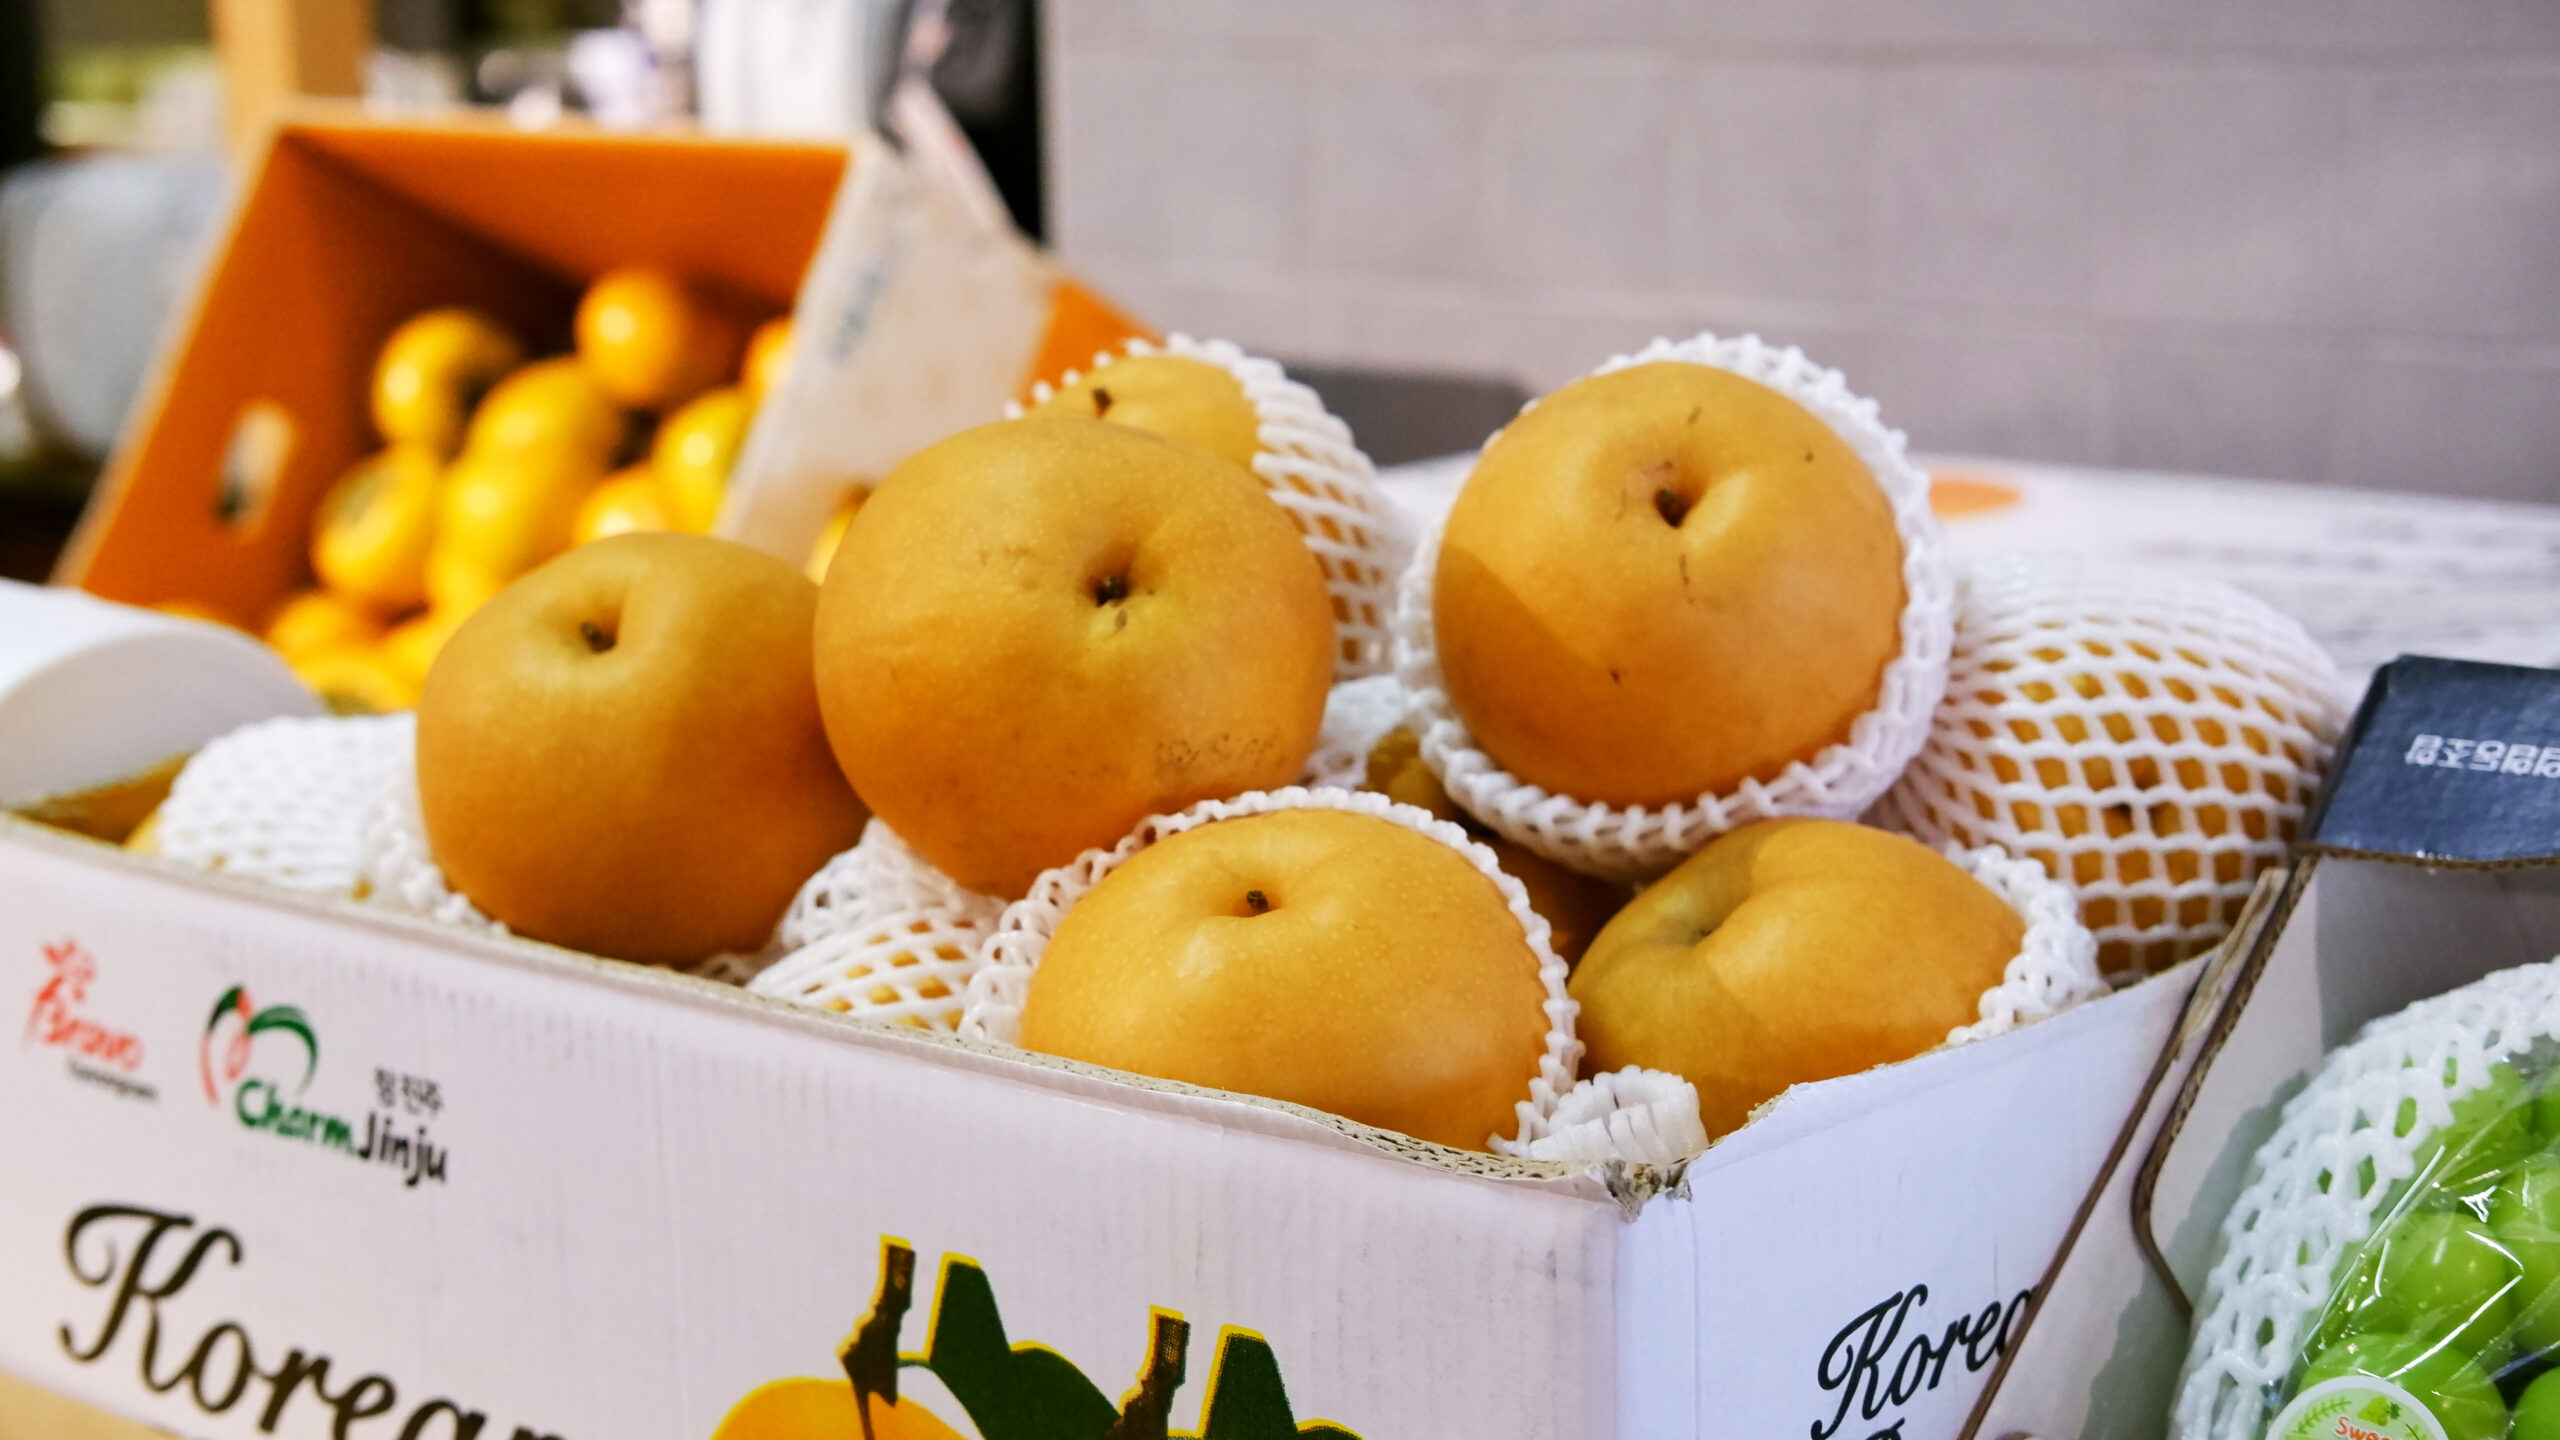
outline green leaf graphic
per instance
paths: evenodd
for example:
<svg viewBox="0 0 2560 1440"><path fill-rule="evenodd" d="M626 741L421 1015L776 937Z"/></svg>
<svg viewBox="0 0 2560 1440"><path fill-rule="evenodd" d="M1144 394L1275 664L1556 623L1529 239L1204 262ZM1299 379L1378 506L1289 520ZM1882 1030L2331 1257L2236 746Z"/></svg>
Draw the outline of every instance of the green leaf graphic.
<svg viewBox="0 0 2560 1440"><path fill-rule="evenodd" d="M305 1090L316 1072L317 1056L316 1035L303 1012L292 1006L273 1006L260 1011L247 1023L247 1032L252 1036L267 1031L280 1031L297 1036L306 1050L306 1066L299 1088Z"/></svg>
<svg viewBox="0 0 2560 1440"><path fill-rule="evenodd" d="M1320 1422L1301 1429L1295 1420L1277 1361L1267 1341L1252 1332L1231 1328L1222 1335L1198 1440L1302 1440L1309 1436L1333 1440L1360 1440L1353 1432Z"/></svg>
<svg viewBox="0 0 2560 1440"><path fill-rule="evenodd" d="M1033 1344L1015 1348L1007 1340L992 1289L982 1269L966 1261L947 1258L940 1284L925 1364L960 1403L985 1440L1098 1440L1118 1418L1117 1407L1064 1357Z"/></svg>

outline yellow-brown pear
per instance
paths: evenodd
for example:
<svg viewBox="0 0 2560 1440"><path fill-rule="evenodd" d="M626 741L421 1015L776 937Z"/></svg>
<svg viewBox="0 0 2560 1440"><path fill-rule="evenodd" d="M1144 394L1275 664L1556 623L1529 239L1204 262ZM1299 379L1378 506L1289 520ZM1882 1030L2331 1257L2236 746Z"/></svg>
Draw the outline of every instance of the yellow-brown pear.
<svg viewBox="0 0 2560 1440"><path fill-rule="evenodd" d="M795 567L733 542L680 534L624 534L574 549L492 597L447 639L427 676L417 718L417 782L429 847L453 887L495 918L530 937L621 959L665 963L762 948L797 888L831 856L855 843L867 816L832 761L821 726L810 659L817 590Z"/></svg>
<svg viewBox="0 0 2560 1440"><path fill-rule="evenodd" d="M1198 445L1248 470L1259 448L1259 413L1235 376L1223 367L1185 355L1150 354L1121 357L1066 385L1028 413L1045 417L1073 416L1099 419Z"/></svg>
<svg viewBox="0 0 2560 1440"><path fill-rule="evenodd" d="M1594 939L1570 982L1590 1074L1636 1065L1679 1073L1695 1085L1707 1130L1718 1136L1744 1124L1752 1109L1794 1084L1832 1078L1915 1056L1944 1043L1950 1031L1979 1020L1979 997L1997 985L2024 940L2024 921L2005 901L1946 858L1903 836L1847 822L1782 818L1749 825L1718 838L1636 897Z"/></svg>
<svg viewBox="0 0 2560 1440"><path fill-rule="evenodd" d="M1291 522L1248 473L1206 451L1125 426L1071 418L1029 418L966 430L909 458L880 483L849 524L824 585L817 626L817 675L827 731L845 774L886 822L936 866L975 891L1018 897L1041 871L1118 840L1146 815L1296 780L1312 750L1330 681L1334 626L1320 571Z"/></svg>
<svg viewBox="0 0 2560 1440"><path fill-rule="evenodd" d="M1459 851L1387 819L1330 809L1290 809L1216 822L1161 840L1131 857L1069 907L1034 974L1020 1023L1023 1047L1167 1079L1290 1101L1443 1144L1478 1150L1518 1129L1514 1106L1529 1095L1549 1029L1537 957L1499 889Z"/></svg>
<svg viewBox="0 0 2560 1440"><path fill-rule="evenodd" d="M1484 750L1520 778L1583 801L1640 807L1677 803L1774 775L1848 737L1853 720L1876 703L1885 669L1900 648L1902 546L1889 502L1860 458L1822 421L1785 395L1721 368L1659 361L1580 380L1545 398L1495 437L1456 500L1440 547L1433 604L1438 647L1451 701Z"/></svg>

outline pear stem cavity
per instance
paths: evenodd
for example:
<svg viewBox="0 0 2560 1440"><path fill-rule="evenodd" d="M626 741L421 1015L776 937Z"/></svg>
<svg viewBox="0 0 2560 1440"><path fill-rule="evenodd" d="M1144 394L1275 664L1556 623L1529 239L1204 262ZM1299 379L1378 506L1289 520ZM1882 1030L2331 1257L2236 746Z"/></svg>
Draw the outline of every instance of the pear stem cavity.
<svg viewBox="0 0 2560 1440"><path fill-rule="evenodd" d="M580 621L579 633L591 652L600 654L611 650L615 644L614 637L592 620Z"/></svg>
<svg viewBox="0 0 2560 1440"><path fill-rule="evenodd" d="M1691 502L1668 487L1664 487L1657 490L1654 500L1655 507L1666 523L1676 529L1681 525L1691 508Z"/></svg>
<svg viewBox="0 0 2560 1440"><path fill-rule="evenodd" d="M1093 590L1096 606L1107 606L1125 599L1130 592L1129 582L1125 574L1114 573L1095 583Z"/></svg>
<svg viewBox="0 0 2560 1440"><path fill-rule="evenodd" d="M1252 914L1257 915L1268 913L1272 906L1265 892L1259 889L1251 889L1246 892L1245 903Z"/></svg>

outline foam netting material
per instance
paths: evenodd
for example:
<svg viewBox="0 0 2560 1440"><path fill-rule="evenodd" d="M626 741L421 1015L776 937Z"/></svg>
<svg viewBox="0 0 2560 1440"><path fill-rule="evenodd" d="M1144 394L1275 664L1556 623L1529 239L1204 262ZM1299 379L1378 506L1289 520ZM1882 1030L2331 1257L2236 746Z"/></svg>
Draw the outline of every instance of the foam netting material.
<svg viewBox="0 0 2560 1440"><path fill-rule="evenodd" d="M781 924L780 941L786 953L747 984L756 993L858 1017L950 1030L959 1024L969 978L978 969L984 944L1006 906L1003 900L968 890L923 859L881 820L872 819L857 845L828 862L800 891Z"/></svg>
<svg viewBox="0 0 2560 1440"><path fill-rule="evenodd" d="M1307 786L1358 789L1366 784L1369 757L1383 738L1406 721L1412 698L1395 675L1378 675L1339 683L1330 691L1315 749L1304 770Z"/></svg>
<svg viewBox="0 0 2560 1440"><path fill-rule="evenodd" d="M1946 1043L1960 1045L1993 1038L2110 992L2098 968L2096 939L2080 920L2075 896L2032 861L2018 858L1993 845L1969 849L1949 845L1942 853L1998 896L2026 922L2020 950L2004 968L2002 981L1980 997L1977 1022L1951 1030Z"/></svg>
<svg viewBox="0 0 2560 1440"><path fill-rule="evenodd" d="M2216 944L2236 920L2261 870L2282 860L2328 761L2344 714L2335 665L2294 621L2253 597L2214 580L2077 557L2001 556L1958 566L1955 645L1947 693L1924 746L1872 817L1932 844L1995 845L2036 860L2076 890L2109 975L2122 978L2166 967Z"/></svg>
<svg viewBox="0 0 2560 1440"><path fill-rule="evenodd" d="M315 894L354 898L361 889L363 819L386 777L405 766L414 744L411 716L353 718L277 718L248 725L211 741L183 767L159 813L158 852L176 862Z"/></svg>
<svg viewBox="0 0 2560 1440"><path fill-rule="evenodd" d="M1412 548L1401 514L1379 489L1373 465L1343 422L1327 411L1313 389L1288 378L1278 363L1249 355L1230 342L1174 334L1159 345L1133 338L1122 350L1100 352L1086 372L1069 371L1054 385L1041 381L1032 389L1030 404L1037 405L1122 356L1165 354L1201 361L1224 370L1236 379L1259 416L1259 449L1252 468L1296 524L1321 567L1337 620L1336 675L1345 679L1380 673L1390 666L1396 579ZM1010 405L1007 414L1018 417L1026 406Z"/></svg>
<svg viewBox="0 0 2560 1440"><path fill-rule="evenodd" d="M2340 1261L2368 1238L2400 1186L2415 1175L2418 1152L2453 1117L2452 1104L2491 1082L2491 1067L2560 1034L2560 961L2510 969L2369 1023L2354 1041L2332 1053L2309 1084L2283 1107L2275 1131L2253 1158L2248 1182L2220 1229L2220 1252L2208 1274L2173 1412L2172 1433L2180 1440L2259 1440L2282 1404L2290 1373L2329 1303ZM2415 1124L2398 1134L2402 1106L2414 1106Z"/></svg>
<svg viewBox="0 0 2560 1440"><path fill-rule="evenodd" d="M1549 924L1532 909L1521 883L1501 870L1491 850L1470 838L1462 827L1376 793L1335 788L1290 788L1205 802L1175 815L1149 817L1115 848L1091 850L1069 864L1043 873L1024 898L1008 907L986 949L986 963L972 979L960 1032L964 1037L1008 1045L1018 1042L1021 1012L1033 974L1057 926L1074 902L1138 851L1161 840L1216 821L1291 809L1324 808L1363 814L1397 823L1459 851L1496 886L1520 924L1539 963L1549 1029L1538 1072L1516 1107L1517 1131L1512 1137L1488 1137L1495 1152L1518 1156L1549 1135L1558 1104L1573 1088L1582 1048L1574 1032L1578 1006L1565 991L1568 968L1552 947Z"/></svg>
<svg viewBox="0 0 2560 1440"><path fill-rule="evenodd" d="M245 877L308 893L356 900L452 925L503 935L506 929L449 888L429 853L416 798L413 714L273 720L251 724L211 742L182 768L160 813L159 853L197 868ZM707 978L741 982L762 963L756 957L714 956L682 969Z"/></svg>
<svg viewBox="0 0 2560 1440"><path fill-rule="evenodd" d="M1595 375L1655 362L1691 363L1729 370L1787 395L1823 421L1859 456L1891 504L1903 548L1902 648L1886 667L1876 705L1855 720L1847 738L1765 780L1747 779L1731 791L1658 808L1611 806L1557 794L1512 775L1474 741L1447 694L1433 627L1432 591L1439 541L1437 530L1425 536L1400 585L1396 622L1397 670L1412 695L1422 755L1454 802L1502 835L1572 869L1604 878L1639 881L1662 873L1718 835L1753 821L1787 815L1853 819L1885 792L1928 736L1930 715L1944 693L1952 629L1953 590L1943 532L1928 503L1929 478L1908 458L1903 434L1882 424L1875 403L1852 392L1840 372L1818 366L1794 347L1775 348L1750 335L1728 340L1705 334L1680 342L1661 340L1602 365Z"/></svg>

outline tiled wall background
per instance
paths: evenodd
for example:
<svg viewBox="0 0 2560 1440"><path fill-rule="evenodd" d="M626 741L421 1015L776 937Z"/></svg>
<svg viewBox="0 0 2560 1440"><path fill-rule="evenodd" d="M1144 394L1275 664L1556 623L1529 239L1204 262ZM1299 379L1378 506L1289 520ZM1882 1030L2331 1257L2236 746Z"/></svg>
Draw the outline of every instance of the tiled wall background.
<svg viewBox="0 0 2560 1440"><path fill-rule="evenodd" d="M1053 235L1069 261L1157 321L1285 357L1515 376L1548 387L1656 334L1756 329L1840 366L1925 448L2560 501L2560 0L1052 0L1047 36Z"/></svg>

